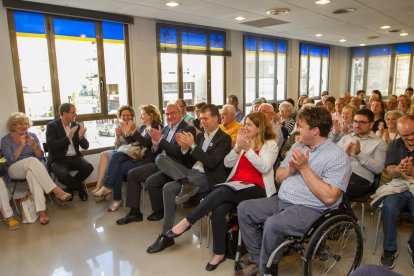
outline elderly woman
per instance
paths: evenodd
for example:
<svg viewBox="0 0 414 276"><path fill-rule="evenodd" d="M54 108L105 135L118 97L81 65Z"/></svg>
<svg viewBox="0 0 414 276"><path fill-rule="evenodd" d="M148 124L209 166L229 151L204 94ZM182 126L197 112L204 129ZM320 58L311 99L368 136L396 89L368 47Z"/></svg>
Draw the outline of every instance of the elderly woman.
<svg viewBox="0 0 414 276"><path fill-rule="evenodd" d="M115 150L106 150L100 154L100 158L98 168L98 176L97 183L94 190L91 191L92 194L94 194L100 190L103 184L104 177L106 173L108 166L109 161L114 151ZM132 120L135 116L134 110L129 106L123 105L118 109L116 114L118 119L124 122L128 122ZM114 144L116 149L122 145L127 143L126 139L123 137L121 128L118 126L115 130L115 140Z"/></svg>
<svg viewBox="0 0 414 276"><path fill-rule="evenodd" d="M400 110L404 115L408 115L410 112L411 100L409 96L404 94L405 95L400 95L398 98L398 110Z"/></svg>
<svg viewBox="0 0 414 276"><path fill-rule="evenodd" d="M274 180L273 166L278 153L278 149L275 140L276 136L270 123L266 118L264 114L259 112L254 112L246 116L245 125L239 131L236 144L232 151L224 158L224 165L229 168L233 168L226 183L216 185L216 189L209 194L187 217L182 220L173 228L165 234L171 238L176 238L186 231L200 219L212 211L213 247L214 257L206 264L206 270L211 271L217 268L219 264L225 260L225 243L227 227L226 214L244 200L265 197L269 197L276 192Z"/></svg>
<svg viewBox="0 0 414 276"><path fill-rule="evenodd" d="M94 196L109 199L111 194L113 193L113 200L112 205L108 208L108 212L113 212L118 210L123 203L121 191L122 189L122 177L127 174L129 170L150 162L154 162L154 157L151 151L152 143L149 131L151 127L156 128L162 127L160 111L152 104L140 106L141 114L140 118L143 125L138 130L136 124L131 120L120 122L120 127L123 136L128 143L139 142L140 145L148 149L145 152L142 158L136 160L127 155L123 152L117 151L113 153L108 166L101 189L94 194ZM129 107L131 114L133 114L133 109Z"/></svg>
<svg viewBox="0 0 414 276"><path fill-rule="evenodd" d="M8 118L7 125L7 129L11 132L1 139L1 148L7 164L9 177L13 179L26 179L33 196L36 210L39 214L39 221L43 226L49 222L49 218L46 212L46 207L44 193L53 192L57 198L64 202L69 200L73 195L65 192L52 181L42 161L44 156L44 153L40 146L39 140L35 134L27 131L32 124L30 118L23 113L18 112L13 114Z"/></svg>
<svg viewBox="0 0 414 276"><path fill-rule="evenodd" d="M402 112L398 110L391 110L393 111L388 111L385 115L385 121L388 128L385 128L385 127L384 123L380 124L379 125L378 129L375 134L380 137L388 144L397 139L400 137L397 130L396 125L397 120L401 117L403 116Z"/></svg>
<svg viewBox="0 0 414 276"><path fill-rule="evenodd" d="M294 108L292 104L286 101L283 101L279 106L279 116L280 118L278 124L279 122L281 124L281 128L283 135L285 141L288 138L290 134L293 130L295 126L295 120L290 116L294 113Z"/></svg>

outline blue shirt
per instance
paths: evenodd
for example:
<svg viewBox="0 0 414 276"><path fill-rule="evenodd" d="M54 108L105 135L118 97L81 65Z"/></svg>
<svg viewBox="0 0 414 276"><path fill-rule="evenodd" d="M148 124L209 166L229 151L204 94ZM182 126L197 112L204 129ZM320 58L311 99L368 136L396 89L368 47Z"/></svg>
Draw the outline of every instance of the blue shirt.
<svg viewBox="0 0 414 276"><path fill-rule="evenodd" d="M299 148L304 154L309 149L309 156L308 165L314 173L326 183L346 192L350 176L352 172L350 160L346 153L339 147L329 139L326 140L313 149L311 149L300 142L294 144L283 161L281 165L282 168L288 168L292 155L292 149ZM309 188L300 172L299 171L292 175L286 178L282 183L278 194L279 198L290 203L304 206L316 209L321 209L334 208L338 206L342 200L341 196L332 206L327 206L316 196L312 192Z"/></svg>
<svg viewBox="0 0 414 276"><path fill-rule="evenodd" d="M1 139L1 147L3 155L6 158L8 167L17 161L22 160L29 157L34 157L38 158L34 152L30 145L26 144L18 159L16 161L15 156L15 152L16 150L19 146L13 139L10 133L9 133ZM28 134L32 137L39 148L41 148L40 143L37 137L34 133L28 132Z"/></svg>
<svg viewBox="0 0 414 276"><path fill-rule="evenodd" d="M400 139L395 140L389 144L387 149L386 156L385 165L386 167L390 165L399 165L402 159L408 157L413 157L413 165L414 163L414 151L411 151L406 147L402 138L398 138Z"/></svg>

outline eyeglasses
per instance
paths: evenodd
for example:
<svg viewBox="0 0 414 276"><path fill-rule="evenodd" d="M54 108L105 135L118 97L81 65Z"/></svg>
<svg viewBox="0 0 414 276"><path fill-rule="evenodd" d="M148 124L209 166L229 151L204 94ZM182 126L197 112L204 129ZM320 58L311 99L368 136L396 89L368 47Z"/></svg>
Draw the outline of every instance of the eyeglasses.
<svg viewBox="0 0 414 276"><path fill-rule="evenodd" d="M409 134L401 134L400 132L400 136L402 139L406 139L414 136L414 132L413 132Z"/></svg>
<svg viewBox="0 0 414 276"><path fill-rule="evenodd" d="M70 111L67 113L76 114L77 114L76 111Z"/></svg>
<svg viewBox="0 0 414 276"><path fill-rule="evenodd" d="M365 125L371 122L367 121L360 121L354 120L354 124Z"/></svg>
<svg viewBox="0 0 414 276"><path fill-rule="evenodd" d="M167 116L176 115L178 113L176 110L175 112L167 113L164 114Z"/></svg>

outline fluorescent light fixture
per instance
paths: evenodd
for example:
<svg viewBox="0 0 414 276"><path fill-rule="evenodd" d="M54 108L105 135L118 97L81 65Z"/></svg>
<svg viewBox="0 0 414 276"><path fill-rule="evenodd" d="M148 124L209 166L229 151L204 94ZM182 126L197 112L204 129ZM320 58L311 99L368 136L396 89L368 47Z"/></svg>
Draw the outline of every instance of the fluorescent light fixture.
<svg viewBox="0 0 414 276"><path fill-rule="evenodd" d="M233 18L238 21L241 21L247 19L245 17L240 16Z"/></svg>
<svg viewBox="0 0 414 276"><path fill-rule="evenodd" d="M408 36L408 33L407 32L404 32L400 33L400 36Z"/></svg>
<svg viewBox="0 0 414 276"><path fill-rule="evenodd" d="M392 27L388 25L384 25L384 26L379 27L382 29L388 29Z"/></svg>
<svg viewBox="0 0 414 276"><path fill-rule="evenodd" d="M338 41L342 42L346 42L348 40L344 39L341 39Z"/></svg>
<svg viewBox="0 0 414 276"><path fill-rule="evenodd" d="M360 46L366 46L366 44L362 44L364 43L360 44L358 45Z"/></svg>
<svg viewBox="0 0 414 276"><path fill-rule="evenodd" d="M180 5L180 3L176 2L168 2L164 5L166 5L170 7L176 7Z"/></svg>
<svg viewBox="0 0 414 276"><path fill-rule="evenodd" d="M314 35L316 37L322 37L324 35L319 33Z"/></svg>
<svg viewBox="0 0 414 276"><path fill-rule="evenodd" d="M331 2L330 0L317 0L319 1L315 1L315 4L323 5L327 4Z"/></svg>

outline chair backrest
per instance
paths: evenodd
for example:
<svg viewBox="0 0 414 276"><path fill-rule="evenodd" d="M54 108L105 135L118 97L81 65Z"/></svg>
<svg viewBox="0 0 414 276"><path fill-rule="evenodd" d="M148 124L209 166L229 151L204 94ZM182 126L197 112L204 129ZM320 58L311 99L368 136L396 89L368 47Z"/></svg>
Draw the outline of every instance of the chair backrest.
<svg viewBox="0 0 414 276"><path fill-rule="evenodd" d="M42 143L42 144L45 155L49 152L49 150L48 146L46 142Z"/></svg>
<svg viewBox="0 0 414 276"><path fill-rule="evenodd" d="M377 174L374 175L374 180L370 187L370 191L369 192L370 194L374 194L378 188L380 183L381 177L381 173Z"/></svg>

